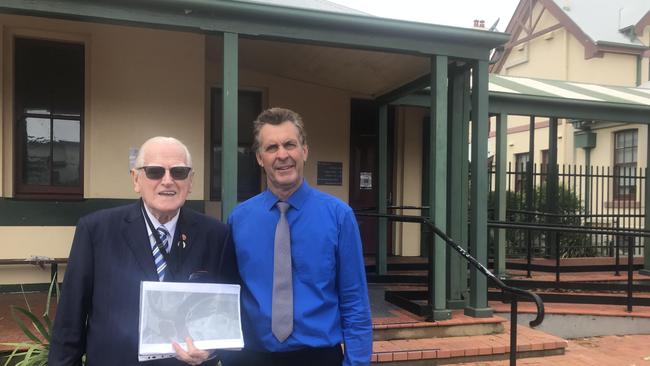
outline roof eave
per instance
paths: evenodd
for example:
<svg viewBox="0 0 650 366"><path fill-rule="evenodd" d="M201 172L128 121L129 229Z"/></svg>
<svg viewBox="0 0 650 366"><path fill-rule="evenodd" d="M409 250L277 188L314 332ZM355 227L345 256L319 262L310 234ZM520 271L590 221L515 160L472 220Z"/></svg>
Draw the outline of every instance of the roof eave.
<svg viewBox="0 0 650 366"><path fill-rule="evenodd" d="M119 0L80 0L38 1L4 0L0 8L0 12L42 16L76 20L138 25L149 27L168 27L204 33L232 32L245 35L323 42L345 46L360 46L359 42L352 41L356 36L377 38L381 35L386 38L379 45L391 49L427 53L440 44L459 45L468 48L474 47L489 50L507 42L508 35L500 33L366 16L234 1L194 0L161 0L142 2ZM319 32L329 34L318 39L313 35ZM368 48L378 48L371 44ZM333 39L331 34L339 35ZM346 35L351 40L346 42Z"/></svg>
<svg viewBox="0 0 650 366"><path fill-rule="evenodd" d="M591 101L567 98L560 98L508 93L489 91L489 112L493 114L500 113L505 113L513 115L532 115L563 118L572 118L595 119L606 121L650 124L650 106L635 104Z"/></svg>
<svg viewBox="0 0 650 366"><path fill-rule="evenodd" d="M630 44L614 42L600 40L595 42L595 45L598 47L619 48L624 49L637 50L642 52L648 49L650 49L650 47L640 44L641 45L634 44Z"/></svg>

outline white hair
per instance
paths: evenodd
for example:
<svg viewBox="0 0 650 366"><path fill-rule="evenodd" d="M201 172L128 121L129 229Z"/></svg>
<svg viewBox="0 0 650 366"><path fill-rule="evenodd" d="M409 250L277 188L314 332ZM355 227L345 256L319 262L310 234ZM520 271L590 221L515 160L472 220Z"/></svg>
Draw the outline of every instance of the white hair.
<svg viewBox="0 0 650 366"><path fill-rule="evenodd" d="M135 162L135 167L138 168L144 166L144 158L145 152L148 147L153 144L175 144L183 149L185 154L185 162L187 166L192 167L192 162L191 155L187 147L179 140L173 137L156 136L149 139L143 143L138 152Z"/></svg>

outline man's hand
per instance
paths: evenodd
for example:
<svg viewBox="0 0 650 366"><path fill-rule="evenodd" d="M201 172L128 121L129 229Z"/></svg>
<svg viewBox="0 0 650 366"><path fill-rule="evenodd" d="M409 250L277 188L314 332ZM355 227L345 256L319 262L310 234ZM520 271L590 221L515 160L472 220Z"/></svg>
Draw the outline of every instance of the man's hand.
<svg viewBox="0 0 650 366"><path fill-rule="evenodd" d="M175 357L179 360L191 365L198 365L206 361L211 357L211 353L205 350L201 350L195 347L191 338L187 336L186 340L188 349L184 350L177 342L172 342L172 345L176 353Z"/></svg>

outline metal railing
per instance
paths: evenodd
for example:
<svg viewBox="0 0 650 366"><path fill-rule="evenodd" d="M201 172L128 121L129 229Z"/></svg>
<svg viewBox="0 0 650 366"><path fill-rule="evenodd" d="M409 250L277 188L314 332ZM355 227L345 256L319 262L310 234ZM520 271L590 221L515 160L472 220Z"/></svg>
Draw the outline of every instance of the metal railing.
<svg viewBox="0 0 650 366"><path fill-rule="evenodd" d="M506 214L506 222L520 222L528 224L554 224L566 227L585 227L633 231L644 230L643 226L629 226L629 219L643 220L646 214L631 214L624 216L617 214L587 214L565 213L554 213L513 209L507 209ZM618 261L620 243L619 242L620 237L612 235L606 231L595 231L582 237L583 246L575 248L565 243L562 245L563 255L568 258L587 257L616 257ZM507 239L510 244L508 248L508 253L510 257L520 255L524 252L528 255L532 250L544 255L551 255L553 246L547 246L546 236L542 234L533 235L528 231L515 229L508 233ZM627 236L625 239L634 240L633 247L635 255L643 255L643 244L640 236ZM563 236L561 241L569 242L576 238ZM523 243L523 246L511 245L515 242ZM493 213L490 217L494 218ZM492 209L487 211L491 213Z"/></svg>
<svg viewBox="0 0 650 366"><path fill-rule="evenodd" d="M549 222L596 227L606 227L645 228L644 212L646 169L642 168L565 165L557 165L552 171L547 164L528 164L515 166L509 163L506 171L505 184L507 207L507 218L501 220L514 221L538 222L543 219ZM606 235L590 234L589 239L591 243L588 256L611 256L610 238ZM495 194L495 168L491 167L487 170L491 197ZM541 212L545 213L529 216L526 212ZM552 182L555 187L552 193L549 189ZM572 256L580 256L580 253L568 253ZM548 198L549 194L554 194L553 200ZM555 212L555 215L547 212Z"/></svg>
<svg viewBox="0 0 650 366"><path fill-rule="evenodd" d="M616 238L616 250L618 253L619 245L619 238L634 237L650 237L650 232L642 229L622 228L587 228L575 225L571 226L567 225L530 223L509 222L495 221L491 220L487 222L489 228L500 229L512 229L534 231L542 231L546 233L555 233L557 236L569 234L585 234L610 235ZM561 266L561 260L560 256L561 250L561 241L558 236L554 241L554 253L555 265L550 268L545 268L545 266L533 265L530 244L526 258L526 276L531 279L533 270L544 272L554 272L556 288L560 288L560 274L563 272L578 272L577 268ZM625 287L627 312L632 312L634 299L633 295L634 285L633 279L634 265L634 240L627 240L627 278ZM611 267L590 266L586 268L591 272L599 272L610 271ZM614 270L619 273L620 262L619 258L617 258ZM608 290L614 289L612 285L608 285ZM581 289L577 286L573 286L574 289ZM594 289L598 286L592 286Z"/></svg>
<svg viewBox="0 0 650 366"><path fill-rule="evenodd" d="M536 294L530 291L507 285L493 274L486 267L473 257L464 249L437 227L432 221L425 217L421 216L404 215L373 213L372 212L356 212L356 216L361 216L381 218L385 218L390 221L420 223L425 225L436 235L443 239L448 246L459 254L480 272L493 282L502 292L510 294L511 304L511 322L510 345L510 366L516 366L517 344L517 316L518 300L521 298L526 298L534 302L537 310L535 318L528 323L533 327L540 325L544 318L544 305L542 299ZM428 280L427 290L430 295L433 290L433 270L432 266L434 253L434 245L431 243L428 255ZM434 306L428 296L428 307Z"/></svg>

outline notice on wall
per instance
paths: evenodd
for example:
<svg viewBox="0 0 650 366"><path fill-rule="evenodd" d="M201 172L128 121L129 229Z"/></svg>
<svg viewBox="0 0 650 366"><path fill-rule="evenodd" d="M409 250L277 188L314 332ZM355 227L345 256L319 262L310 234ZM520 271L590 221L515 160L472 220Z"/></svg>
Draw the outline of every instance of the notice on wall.
<svg viewBox="0 0 650 366"><path fill-rule="evenodd" d="M372 190L372 172L360 172L360 187L358 187L362 190Z"/></svg>
<svg viewBox="0 0 650 366"><path fill-rule="evenodd" d="M317 161L317 185L327 185L342 186L342 162L331 162Z"/></svg>
<svg viewBox="0 0 650 366"><path fill-rule="evenodd" d="M136 160L139 150L138 148L130 147L128 151L129 170L134 169Z"/></svg>

